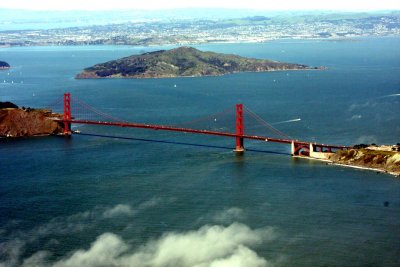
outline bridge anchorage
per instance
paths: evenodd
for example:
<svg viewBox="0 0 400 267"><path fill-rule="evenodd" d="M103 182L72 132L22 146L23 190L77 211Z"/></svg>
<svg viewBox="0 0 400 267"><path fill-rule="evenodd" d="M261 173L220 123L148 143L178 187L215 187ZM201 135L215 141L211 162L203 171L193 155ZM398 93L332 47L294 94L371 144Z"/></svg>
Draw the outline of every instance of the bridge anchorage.
<svg viewBox="0 0 400 267"><path fill-rule="evenodd" d="M78 119L73 118L71 113L71 97L70 93L64 93L64 108L63 119L58 120L64 124L64 135L69 136L73 133L71 130L71 124L83 124L108 126L137 128L169 131L191 133L195 134L210 135L225 137L235 138L236 143L235 148L233 151L239 154L245 152L244 139L258 140L261 141L287 144L291 144L291 155L295 157L304 157L320 159L325 159L336 150L342 150L351 148L349 146L344 146L320 144L296 140L292 139L283 133L276 129L246 108L246 111L257 120L260 121L277 133L288 138L282 139L263 136L245 134L244 129L244 107L241 103L236 105L236 122L235 133L223 132L208 130L202 130L164 125L147 124L131 122L123 122L119 120L118 122ZM100 115L114 120L116 119L107 114L97 111ZM82 105L92 111L96 111L96 110L88 105L78 101Z"/></svg>
<svg viewBox="0 0 400 267"><path fill-rule="evenodd" d="M344 146L333 145L319 144L310 142L306 142L294 140L292 140L291 145L291 156L296 157L304 157L324 160L329 159L329 156L333 154L338 150L346 150L352 147Z"/></svg>

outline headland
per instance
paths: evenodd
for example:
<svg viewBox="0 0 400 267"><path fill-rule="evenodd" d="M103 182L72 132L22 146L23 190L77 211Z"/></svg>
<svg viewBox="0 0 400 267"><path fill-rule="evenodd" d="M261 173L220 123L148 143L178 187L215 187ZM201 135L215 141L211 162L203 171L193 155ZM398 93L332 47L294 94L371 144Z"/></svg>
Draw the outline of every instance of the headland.
<svg viewBox="0 0 400 267"><path fill-rule="evenodd" d="M0 102L0 138L14 138L38 136L62 134L64 128L60 122L54 120L62 118L61 114L52 113L51 110L26 108L24 107L20 108L11 102Z"/></svg>
<svg viewBox="0 0 400 267"><path fill-rule="evenodd" d="M367 170L374 171L381 173L385 173L400 177L400 144L394 145L384 145L378 146L374 144L370 145L360 144L362 145L356 145L347 149L339 150L335 152L318 152L310 150L310 153L306 155L299 155L294 157L326 162L328 164Z"/></svg>
<svg viewBox="0 0 400 267"><path fill-rule="evenodd" d="M10 66L7 62L3 61L0 61L0 70L9 69L10 67Z"/></svg>
<svg viewBox="0 0 400 267"><path fill-rule="evenodd" d="M329 160L334 164L349 166L357 168L367 169L390 174L397 176L400 176L400 145L398 144L396 145L386 145L378 146L374 145L357 147L349 150L344 150L338 151L334 154L330 156Z"/></svg>

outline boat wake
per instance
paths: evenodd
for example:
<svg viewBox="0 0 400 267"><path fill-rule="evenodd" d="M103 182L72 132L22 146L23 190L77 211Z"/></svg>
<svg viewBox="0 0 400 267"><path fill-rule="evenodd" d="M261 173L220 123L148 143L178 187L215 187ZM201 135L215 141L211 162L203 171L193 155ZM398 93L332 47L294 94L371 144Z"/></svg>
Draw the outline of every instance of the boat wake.
<svg viewBox="0 0 400 267"><path fill-rule="evenodd" d="M296 118L298 119L287 120L279 122L272 123L272 125L274 125L286 123L294 122L301 121L301 118Z"/></svg>

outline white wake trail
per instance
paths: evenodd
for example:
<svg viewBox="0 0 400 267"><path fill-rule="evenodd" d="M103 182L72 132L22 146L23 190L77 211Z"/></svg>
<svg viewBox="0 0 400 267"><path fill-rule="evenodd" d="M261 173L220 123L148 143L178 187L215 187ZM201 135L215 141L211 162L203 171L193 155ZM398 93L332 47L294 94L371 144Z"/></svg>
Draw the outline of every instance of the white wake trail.
<svg viewBox="0 0 400 267"><path fill-rule="evenodd" d="M383 96L382 97L382 98L389 97L393 97L400 96L400 93L396 93L398 94L391 94Z"/></svg>
<svg viewBox="0 0 400 267"><path fill-rule="evenodd" d="M279 122L272 123L272 125L274 125L286 123L294 122L301 121L301 118L297 118L297 119L288 120Z"/></svg>

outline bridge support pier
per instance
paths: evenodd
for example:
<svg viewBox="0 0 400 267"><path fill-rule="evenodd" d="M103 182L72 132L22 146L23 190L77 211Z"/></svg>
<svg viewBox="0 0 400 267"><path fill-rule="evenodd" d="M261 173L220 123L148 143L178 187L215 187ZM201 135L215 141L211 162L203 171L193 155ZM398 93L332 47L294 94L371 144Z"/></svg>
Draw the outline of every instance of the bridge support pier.
<svg viewBox="0 0 400 267"><path fill-rule="evenodd" d="M291 155L294 156L304 156L308 157L310 154L310 145L303 142L297 142L293 140L292 139L291 146Z"/></svg>
<svg viewBox="0 0 400 267"><path fill-rule="evenodd" d="M244 142L243 137L239 137L244 135L243 113L243 105L241 104L237 104L236 107L236 146L234 150L234 152L239 153L243 153L245 149L244 148Z"/></svg>
<svg viewBox="0 0 400 267"><path fill-rule="evenodd" d="M71 102L70 93L65 93L64 96L64 112L63 116L64 128L64 135L66 136L70 136L71 134Z"/></svg>
<svg viewBox="0 0 400 267"><path fill-rule="evenodd" d="M292 139L291 146L291 156L294 156L295 154L295 145L293 140Z"/></svg>

